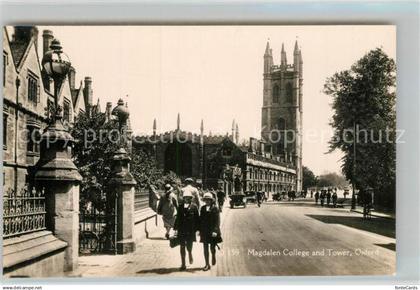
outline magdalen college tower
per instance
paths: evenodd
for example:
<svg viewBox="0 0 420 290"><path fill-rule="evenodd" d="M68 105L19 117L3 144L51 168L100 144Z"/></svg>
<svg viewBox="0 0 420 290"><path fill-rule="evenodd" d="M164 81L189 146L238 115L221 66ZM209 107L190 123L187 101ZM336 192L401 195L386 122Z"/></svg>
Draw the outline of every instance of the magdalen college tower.
<svg viewBox="0 0 420 290"><path fill-rule="evenodd" d="M280 65L274 65L272 50L267 42L264 58L263 91L262 123L261 136L266 143L267 141L266 152L279 157L287 163L293 163L297 169L296 184L296 191L302 190L302 84L303 80L302 75L303 64L301 51L296 40L293 55L293 64L288 64L284 45L282 45L280 60Z"/></svg>

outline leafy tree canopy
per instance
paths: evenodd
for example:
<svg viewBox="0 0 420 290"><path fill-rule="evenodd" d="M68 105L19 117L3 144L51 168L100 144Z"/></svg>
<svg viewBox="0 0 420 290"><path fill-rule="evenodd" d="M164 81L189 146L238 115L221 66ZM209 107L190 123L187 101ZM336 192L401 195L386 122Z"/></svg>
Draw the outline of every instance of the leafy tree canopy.
<svg viewBox="0 0 420 290"><path fill-rule="evenodd" d="M332 77L328 78L324 87L324 92L332 97L332 106L334 113L330 124L334 130L334 136L330 141L330 152L339 149L344 153L342 169L346 178L353 181L358 188L369 186L380 192L386 192L391 195L395 194L396 152L395 140L396 120L396 97L395 93L396 67L394 60L386 55L382 49L378 48L370 51L353 65L350 69L335 73ZM356 136L356 143L352 137ZM355 127L356 134L352 133ZM352 165L355 159L355 166Z"/></svg>

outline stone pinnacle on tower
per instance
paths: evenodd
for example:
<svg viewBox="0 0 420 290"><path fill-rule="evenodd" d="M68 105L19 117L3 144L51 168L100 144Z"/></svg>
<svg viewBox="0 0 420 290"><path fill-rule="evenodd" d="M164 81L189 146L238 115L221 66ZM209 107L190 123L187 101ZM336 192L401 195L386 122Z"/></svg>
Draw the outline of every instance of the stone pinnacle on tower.
<svg viewBox="0 0 420 290"><path fill-rule="evenodd" d="M272 55L272 51L270 47L269 40L269 38L266 45L265 55L264 53L265 56L270 56Z"/></svg>
<svg viewBox="0 0 420 290"><path fill-rule="evenodd" d="M179 132L180 128L180 113L178 113L177 118L177 129Z"/></svg>
<svg viewBox="0 0 420 290"><path fill-rule="evenodd" d="M273 61L272 50L270 47L269 41L267 41L266 47L264 55L264 73L266 74L270 73L272 65L273 65Z"/></svg>
<svg viewBox="0 0 420 290"><path fill-rule="evenodd" d="M284 43L282 43L281 56L281 66L282 68L286 68L287 66L287 57L284 47Z"/></svg>
<svg viewBox="0 0 420 290"><path fill-rule="evenodd" d="M232 129L231 127L232 135L231 133L232 139L233 143L234 142L235 132L235 119L233 119L232 124Z"/></svg>
<svg viewBox="0 0 420 290"><path fill-rule="evenodd" d="M153 125L153 135L156 135L156 131L157 127L156 124L156 118L154 118Z"/></svg>
<svg viewBox="0 0 420 290"><path fill-rule="evenodd" d="M203 135L204 131L204 126L203 119L201 120L200 129L200 134Z"/></svg>
<svg viewBox="0 0 420 290"><path fill-rule="evenodd" d="M235 136L235 143L238 144L239 142L239 128L238 124L236 124L236 128L234 129L236 129Z"/></svg>

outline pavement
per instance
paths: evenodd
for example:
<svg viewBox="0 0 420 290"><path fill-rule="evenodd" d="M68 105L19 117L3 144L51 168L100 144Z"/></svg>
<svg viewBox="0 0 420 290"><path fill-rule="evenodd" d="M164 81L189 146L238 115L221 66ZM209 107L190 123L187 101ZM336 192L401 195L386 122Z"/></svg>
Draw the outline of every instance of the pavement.
<svg viewBox="0 0 420 290"><path fill-rule="evenodd" d="M184 272L179 272L180 260L179 247L170 248L168 241L164 239L164 229L159 229L151 233L149 239L145 239L138 244L136 252L132 254L113 256L79 256L79 269L68 276L97 277L175 276L179 277L220 276L249 276L259 275L263 276L330 275L390 275L395 273L396 256L395 251L395 220L375 216L370 220L364 220L361 214L344 208L331 208L316 206L312 200L297 200L293 201L269 202L263 203L260 208L251 203L245 208L228 208L227 202L222 215L222 236L224 241L217 253L217 265L207 272L201 270L204 265L201 243L195 243L193 249L194 263Z"/></svg>

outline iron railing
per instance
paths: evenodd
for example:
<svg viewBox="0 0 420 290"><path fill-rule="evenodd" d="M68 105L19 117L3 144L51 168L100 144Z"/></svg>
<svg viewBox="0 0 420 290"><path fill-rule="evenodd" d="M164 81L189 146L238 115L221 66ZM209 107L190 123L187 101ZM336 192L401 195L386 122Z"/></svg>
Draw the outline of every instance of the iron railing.
<svg viewBox="0 0 420 290"><path fill-rule="evenodd" d="M44 191L32 189L30 192L25 186L21 191L17 192L12 189L7 190L4 194L3 199L3 238L8 238L17 236L38 231L45 229L45 196Z"/></svg>

